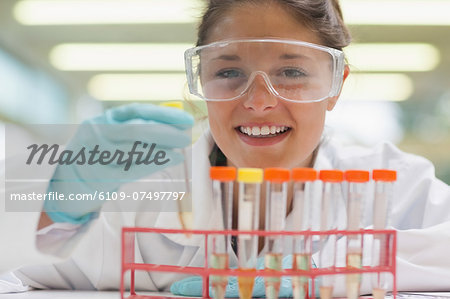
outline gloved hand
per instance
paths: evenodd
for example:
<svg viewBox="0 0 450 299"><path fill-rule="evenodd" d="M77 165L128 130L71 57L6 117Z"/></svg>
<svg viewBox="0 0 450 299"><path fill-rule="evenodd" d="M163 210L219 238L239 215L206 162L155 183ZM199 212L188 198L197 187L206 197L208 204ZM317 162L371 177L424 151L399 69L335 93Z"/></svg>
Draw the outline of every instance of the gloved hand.
<svg viewBox="0 0 450 299"><path fill-rule="evenodd" d="M98 199L98 193L116 191L122 184L133 181L168 167L182 162L184 158L182 154L172 149L183 148L191 144L190 136L183 131L193 126L194 121L191 115L179 109L157 106L149 104L131 104L110 109L100 116L86 121L81 124L65 149L73 151L72 159L84 146L86 158L85 163L73 163L69 165L58 165L47 190L65 194L66 199L70 194L97 194L96 200L46 200L44 204L44 210L54 222L67 222L77 224L88 222L99 210L104 201ZM108 157L103 157L104 161L113 160L108 163L88 163L91 151L97 147L99 153L95 157L94 161L100 157L102 152L106 150L112 154ZM142 152L141 161L146 159L152 144L156 144L148 160L153 162L137 164L138 152ZM161 151L165 153L165 157L156 158L156 154ZM123 156L122 163L118 163L120 156L120 150ZM136 145L136 151L132 156L130 152ZM118 153L116 158L112 160L114 153Z"/></svg>
<svg viewBox="0 0 450 299"><path fill-rule="evenodd" d="M189 296L197 297L202 296L202 278L199 276L194 276L172 283L170 290L174 295ZM279 292L279 297L293 297L292 288L291 277L282 277ZM226 292L225 297L230 298L235 298L239 297L239 287L236 277L229 277L228 284L226 288ZM255 279L252 297L265 297L265 285L263 277L256 277ZM283 269L292 269L292 255L288 255L283 258ZM264 269L264 258L258 258L257 269ZM211 298L213 294L211 285L208 290Z"/></svg>

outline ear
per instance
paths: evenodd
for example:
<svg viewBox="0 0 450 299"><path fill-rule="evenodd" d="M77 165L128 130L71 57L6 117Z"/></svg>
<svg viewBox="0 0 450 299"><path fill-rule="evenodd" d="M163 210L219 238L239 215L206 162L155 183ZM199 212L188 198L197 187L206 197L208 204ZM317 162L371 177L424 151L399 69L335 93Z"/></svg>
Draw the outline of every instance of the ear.
<svg viewBox="0 0 450 299"><path fill-rule="evenodd" d="M334 97L328 99L327 108L328 111L332 111L337 102L338 99L341 93L342 90L342 86L340 90L338 95ZM343 81L342 85L343 86L344 83L350 72L349 66L347 65L345 65L343 77Z"/></svg>

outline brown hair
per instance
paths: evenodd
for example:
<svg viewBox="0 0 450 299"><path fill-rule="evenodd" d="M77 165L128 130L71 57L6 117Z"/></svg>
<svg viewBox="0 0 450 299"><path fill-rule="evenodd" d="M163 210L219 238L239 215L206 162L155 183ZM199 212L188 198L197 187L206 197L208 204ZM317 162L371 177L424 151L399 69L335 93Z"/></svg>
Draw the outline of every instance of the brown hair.
<svg viewBox="0 0 450 299"><path fill-rule="evenodd" d="M351 36L347 27L344 23L341 9L338 0L209 0L198 29L198 33L197 46L204 45L207 39L209 31L233 6L249 4L258 5L262 3L276 3L283 7L300 22L318 34L323 43L323 45L341 50L351 42Z"/></svg>

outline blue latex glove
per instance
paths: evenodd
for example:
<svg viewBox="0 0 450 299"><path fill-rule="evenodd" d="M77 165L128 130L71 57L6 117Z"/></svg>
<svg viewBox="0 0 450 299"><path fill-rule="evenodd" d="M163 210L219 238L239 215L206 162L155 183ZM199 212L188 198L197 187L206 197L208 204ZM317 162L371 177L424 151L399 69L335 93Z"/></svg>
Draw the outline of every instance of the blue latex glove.
<svg viewBox="0 0 450 299"><path fill-rule="evenodd" d="M171 286L170 291L175 295L199 297L202 296L202 278L199 276L193 276L173 283ZM282 277L279 292L279 297L293 297L291 277ZM229 277L228 283L225 296L228 298L235 298L239 297L239 287L236 277ZM256 277L255 279L252 297L265 297L265 286L263 277ZM292 269L292 255L288 255L283 258L283 269ZM264 269L264 261L263 257L258 259L257 269ZM209 288L209 293L212 298L213 292L211 285ZM316 290L316 298L318 293Z"/></svg>
<svg viewBox="0 0 450 299"><path fill-rule="evenodd" d="M72 150L77 154L84 146L86 150L86 157L90 157L88 152L98 145L100 151L109 150L112 154L119 150L123 152L125 160L135 141L143 142L136 149L143 152L142 158L143 160L153 142L156 146L153 151L153 156L159 151L165 151L165 157L158 161L165 161L169 158L169 162L159 165L152 163L148 165L135 163L137 155L133 155L132 163L118 164L116 159L111 163L104 164L96 163L89 166L87 162L82 165L75 163L68 165L58 165L50 183L48 191L53 191L66 194L90 194L115 191L124 183L134 181L165 168L182 162L184 158L182 154L172 149L183 148L191 144L191 139L185 130L193 126L194 121L191 115L179 109L146 104L131 104L110 109L100 116L86 121L81 124L74 136L69 142L65 150ZM77 224L85 223L95 216L105 201L98 200L86 201L72 201L46 200L44 204L44 210L54 222L67 222ZM148 143L147 147L143 149L143 143Z"/></svg>

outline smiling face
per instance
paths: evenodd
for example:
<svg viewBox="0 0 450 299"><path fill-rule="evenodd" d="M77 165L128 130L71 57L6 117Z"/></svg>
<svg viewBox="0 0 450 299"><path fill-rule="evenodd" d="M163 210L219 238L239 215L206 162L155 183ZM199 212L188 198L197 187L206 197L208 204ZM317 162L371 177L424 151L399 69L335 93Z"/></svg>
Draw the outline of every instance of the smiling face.
<svg viewBox="0 0 450 299"><path fill-rule="evenodd" d="M232 101L207 102L211 131L217 144L228 159L228 164L238 167L283 167L287 168L311 166L312 153L319 143L324 125L326 110L332 110L338 98L330 98L320 102L310 103L298 103L285 101L271 93L266 82L266 78L263 74L255 73L253 81L248 86L244 86L245 94ZM295 19L281 7L276 4L272 3L265 6L259 6L248 4L232 8L209 32L207 43L233 39L277 38L303 41L320 45L320 38ZM251 61L270 75L271 65L273 60L267 52L255 50L247 57L243 56L237 59ZM208 98L219 92L217 87L209 90L206 86L203 91ZM228 71L225 76L239 76ZM219 58L218 64L223 63ZM224 60L231 60L230 56Z"/></svg>

